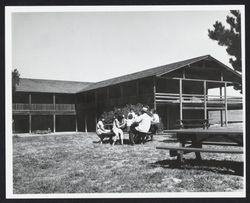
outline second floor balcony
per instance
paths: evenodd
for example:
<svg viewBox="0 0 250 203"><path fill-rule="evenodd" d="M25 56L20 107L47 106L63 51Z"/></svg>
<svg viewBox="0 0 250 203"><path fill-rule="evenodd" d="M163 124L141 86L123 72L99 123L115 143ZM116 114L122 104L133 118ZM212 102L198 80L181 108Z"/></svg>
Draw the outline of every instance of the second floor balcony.
<svg viewBox="0 0 250 203"><path fill-rule="evenodd" d="M38 111L43 112L47 111L56 112L75 112L75 104L29 104L19 103L15 103L13 104L12 105L12 110L15 112L27 112L25 111L40 112Z"/></svg>

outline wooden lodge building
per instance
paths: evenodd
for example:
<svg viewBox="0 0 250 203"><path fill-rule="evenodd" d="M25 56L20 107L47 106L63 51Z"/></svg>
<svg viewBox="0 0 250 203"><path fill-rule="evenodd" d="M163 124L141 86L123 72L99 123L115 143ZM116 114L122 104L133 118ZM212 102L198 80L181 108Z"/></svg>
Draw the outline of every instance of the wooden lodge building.
<svg viewBox="0 0 250 203"><path fill-rule="evenodd" d="M12 107L13 115L13 132L20 133L29 133L33 132L37 130L46 130L50 129L51 132L66 131L77 131L78 126L77 119L77 112L75 107L76 101L76 93L90 84L85 82L78 82L64 81L50 80L30 79L20 78L19 84L16 88L16 92L13 97L13 103Z"/></svg>
<svg viewBox="0 0 250 203"><path fill-rule="evenodd" d="M17 88L16 96L13 99L13 126L14 132L30 132L40 129L52 129L52 131L94 131L97 118L105 111L111 110L115 107L122 107L128 104L135 104L140 103L149 105L151 108L155 108L162 120L165 129L172 129L177 127L176 123L182 124L183 120L188 119L208 119L209 111L219 111L221 115L221 124L227 125L228 121L228 110L238 109L242 109L242 97L229 97L226 90L235 83L241 83L242 80L241 75L209 55L205 55L187 60L174 63L110 79L95 83L74 82L46 80L26 79L21 79L20 84ZM220 90L218 95L210 95L208 90L216 88Z"/></svg>

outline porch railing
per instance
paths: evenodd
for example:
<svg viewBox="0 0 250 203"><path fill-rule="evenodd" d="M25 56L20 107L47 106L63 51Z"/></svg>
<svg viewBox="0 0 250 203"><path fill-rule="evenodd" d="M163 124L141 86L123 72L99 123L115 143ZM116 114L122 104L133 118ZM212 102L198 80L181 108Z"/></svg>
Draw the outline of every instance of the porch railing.
<svg viewBox="0 0 250 203"><path fill-rule="evenodd" d="M75 104L42 104L30 104L18 103L14 103L12 106L13 110L16 111L75 111Z"/></svg>
<svg viewBox="0 0 250 203"><path fill-rule="evenodd" d="M204 101L211 104L213 103L224 104L226 100L227 103L242 103L242 97L231 96L227 96L226 99L224 96L216 95L205 95L205 96L202 94L182 94L182 96L180 99L180 94L172 93L156 93L155 96L156 102L159 103L179 103L181 98L182 103L204 103Z"/></svg>

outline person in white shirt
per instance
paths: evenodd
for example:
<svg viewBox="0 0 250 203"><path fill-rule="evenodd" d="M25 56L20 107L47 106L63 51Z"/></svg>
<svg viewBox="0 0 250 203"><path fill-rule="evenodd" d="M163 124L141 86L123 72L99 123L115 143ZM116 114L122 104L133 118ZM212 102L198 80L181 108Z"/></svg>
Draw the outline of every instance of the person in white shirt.
<svg viewBox="0 0 250 203"><path fill-rule="evenodd" d="M142 133L147 133L149 131L151 124L151 118L148 114L148 109L145 107L143 107L141 111L141 115L139 115L139 116L135 118L135 124L139 124L136 126L134 124L131 126L131 130L134 135L140 135ZM131 140L131 143L133 146L134 142L134 136ZM144 138L142 137L139 138L143 141Z"/></svg>
<svg viewBox="0 0 250 203"><path fill-rule="evenodd" d="M102 145L102 142L104 138L104 137L103 135L111 133L111 131L107 129L105 129L104 125L104 121L105 121L104 117L101 117L98 121L96 127L96 132L99 138L100 138L100 142Z"/></svg>
<svg viewBox="0 0 250 203"><path fill-rule="evenodd" d="M151 141L153 139L153 135L156 134L159 128L160 123L160 119L158 114L157 114L155 109L151 109L151 111L150 111L152 115L151 120L152 118L151 123L151 127L150 129L152 133L151 137Z"/></svg>
<svg viewBox="0 0 250 203"><path fill-rule="evenodd" d="M142 114L135 119L135 122L139 123L137 124L139 125L135 127L135 130L139 132L146 133L149 131L151 124L151 118L147 113L147 108L143 107L141 111L142 111Z"/></svg>

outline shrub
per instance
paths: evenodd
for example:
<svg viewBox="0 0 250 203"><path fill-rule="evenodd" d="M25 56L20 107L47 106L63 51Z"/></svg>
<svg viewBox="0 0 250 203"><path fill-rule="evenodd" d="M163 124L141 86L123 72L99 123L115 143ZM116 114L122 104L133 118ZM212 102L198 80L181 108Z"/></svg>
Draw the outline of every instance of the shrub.
<svg viewBox="0 0 250 203"><path fill-rule="evenodd" d="M114 116L119 116L124 115L127 119L127 116L131 108L137 115L138 115L141 109L141 108L146 105L144 105L140 103L134 105L130 104L130 105L128 104L125 106L121 108L114 107L114 109L110 111L106 112L104 112L100 115L104 117L105 121L105 123L112 123L114 118Z"/></svg>

